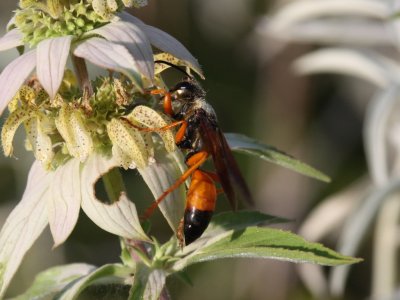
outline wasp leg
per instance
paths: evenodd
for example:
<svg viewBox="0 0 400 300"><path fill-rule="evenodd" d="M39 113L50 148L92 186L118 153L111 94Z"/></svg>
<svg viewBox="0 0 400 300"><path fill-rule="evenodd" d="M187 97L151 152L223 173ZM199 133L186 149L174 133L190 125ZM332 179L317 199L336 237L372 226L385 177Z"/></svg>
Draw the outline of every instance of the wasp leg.
<svg viewBox="0 0 400 300"><path fill-rule="evenodd" d="M162 127L156 128L151 128L141 127L132 123L130 120L124 117L121 117L121 119L127 123L128 123L128 125L140 131L147 132L149 132L166 131L170 129L179 126L180 124L182 128L184 125L186 129L187 126L187 122L185 120L177 121Z"/></svg>
<svg viewBox="0 0 400 300"><path fill-rule="evenodd" d="M152 95L162 95L164 96L163 105L165 113L169 115L169 116L173 116L174 114L172 107L172 104L171 93L166 90L162 89L155 89L148 92Z"/></svg>
<svg viewBox="0 0 400 300"><path fill-rule="evenodd" d="M145 220L149 218L157 207L165 198L169 194L176 189L190 177L194 171L196 171L199 167L199 166L203 164L208 157L208 153L204 151L201 151L191 157L190 164L188 163L190 167L186 172L182 174L180 178L168 189L162 193L160 197L154 202L152 204L145 212L141 220Z"/></svg>

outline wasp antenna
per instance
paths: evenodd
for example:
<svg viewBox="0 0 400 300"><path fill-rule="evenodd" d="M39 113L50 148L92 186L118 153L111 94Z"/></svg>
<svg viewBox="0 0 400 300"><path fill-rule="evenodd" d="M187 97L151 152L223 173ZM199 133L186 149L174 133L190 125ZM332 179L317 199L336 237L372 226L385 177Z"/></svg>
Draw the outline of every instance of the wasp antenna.
<svg viewBox="0 0 400 300"><path fill-rule="evenodd" d="M190 78L190 79L194 79L193 76L192 76L187 72L185 70L174 64L163 60L157 60L155 61L154 62L154 63L163 64L167 65L178 70Z"/></svg>

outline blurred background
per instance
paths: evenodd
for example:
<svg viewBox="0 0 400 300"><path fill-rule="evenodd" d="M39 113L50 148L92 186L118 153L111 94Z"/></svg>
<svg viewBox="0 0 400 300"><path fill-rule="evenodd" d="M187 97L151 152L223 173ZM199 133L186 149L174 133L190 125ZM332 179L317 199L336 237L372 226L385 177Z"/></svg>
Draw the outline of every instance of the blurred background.
<svg viewBox="0 0 400 300"><path fill-rule="evenodd" d="M130 12L145 22L171 34L183 43L198 60L203 68L206 78L202 83L207 92L207 98L218 114L220 127L226 132L243 133L286 152L324 172L333 179L328 185L253 158L236 155L246 180L254 193L258 211L294 220L278 227L299 233L310 240L317 241L346 254L364 258L364 262L348 268L320 268L309 266L300 267L291 263L264 260L236 259L199 264L189 268L187 272L193 283L192 287L175 277L168 278L168 286L173 299L326 299L332 297L344 299L363 299L369 297L380 299L395 299L396 287L397 253L396 234L389 247L381 240L376 245L376 239L397 226L398 214L394 215L389 228L376 221L387 193L365 209L364 204L374 192L380 192L397 173L392 169L386 181L370 180L371 162L365 154L366 142L365 115L371 114L370 102L378 102L390 81L380 84L368 79L368 70L363 80L327 72L311 76L301 76L298 71L308 74L326 70L330 72L329 67L309 70L303 65L297 59L326 47L351 44L352 51L371 49L396 60L396 45L390 43L395 39L386 30L388 19L378 17L378 9L360 12L364 5L374 1L353 0L353 10L348 14L325 6L325 14L317 9L323 1L329 5L329 0L297 1L298 8L289 1L271 0L150 0L148 7ZM52 242L49 232L45 232L28 254L9 291L10 296L27 289L35 274L51 266L72 262L85 262L97 265L118 261L120 248L117 238L99 229L82 213L78 225L66 244L51 251ZM19 149L13 159L0 157L0 224L5 218L21 197L32 158L31 154ZM132 171L124 173L131 199L152 199L150 194L137 172ZM0 27L4 33L6 25L16 4L11 1L0 1ZM158 213L153 216L153 232L158 232L163 242L172 234ZM381 153L389 167L396 165L396 148L386 149ZM0 68L4 67L17 54L15 50L0 53ZM332 70L342 63L348 69L355 60L340 60L326 59ZM379 127L384 140L367 138L367 146L387 142L386 128ZM381 126L395 125L395 104L385 116L391 121ZM230 208L223 195L218 203L219 212ZM379 257L389 258L388 269L379 269ZM172 74L166 81L172 85L180 75ZM23 135L16 142L15 149L23 148ZM382 0L380 6L388 7L395 1ZM386 255L378 249L391 247L393 251ZM393 199L398 189L391 186L390 194ZM397 212L391 205L386 211ZM139 209L144 209L148 204L144 202ZM353 38L350 28L356 28ZM336 68L335 73L347 73ZM387 220L387 214L380 218Z"/></svg>

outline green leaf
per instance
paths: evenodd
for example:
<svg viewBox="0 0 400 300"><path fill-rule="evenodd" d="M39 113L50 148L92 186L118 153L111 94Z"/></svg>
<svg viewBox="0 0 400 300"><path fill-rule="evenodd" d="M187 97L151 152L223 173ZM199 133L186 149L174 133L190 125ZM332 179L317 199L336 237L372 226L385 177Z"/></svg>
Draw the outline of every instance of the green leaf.
<svg viewBox="0 0 400 300"><path fill-rule="evenodd" d="M24 293L12 299L15 300L43 299L49 299L53 297L70 283L80 277L86 275L90 272L96 268L91 265L80 263L66 265L53 267L40 273L36 276L34 281L30 288Z"/></svg>
<svg viewBox="0 0 400 300"><path fill-rule="evenodd" d="M129 296L129 300L159 300L165 286L166 278L166 272L160 269L152 269L143 264L139 264L136 272L133 285Z"/></svg>
<svg viewBox="0 0 400 300"><path fill-rule="evenodd" d="M332 266L356 263L361 261L361 259L345 256L338 253L317 243L308 242L301 237L290 232L269 228L249 227L245 229L227 232L210 240L201 248L175 263L172 267L174 271L179 271L194 263L225 258L233 258L237 257L244 258L267 258L300 263L313 263L323 265Z"/></svg>
<svg viewBox="0 0 400 300"><path fill-rule="evenodd" d="M213 217L211 222L207 229L201 237L214 236L222 232L225 232L229 230L236 230L243 229L250 226L254 226L262 224L265 225L281 223L289 222L289 220L275 216L264 214L260 212L256 211L248 211L244 210L235 212L231 211L221 213Z"/></svg>
<svg viewBox="0 0 400 300"><path fill-rule="evenodd" d="M125 282L126 278L131 276L132 269L124 266L120 264L108 264L94 270L90 273L71 284L66 287L61 295L55 299L62 300L71 300L76 299L83 290L87 287L96 283L96 281L101 280L102 283L121 283Z"/></svg>
<svg viewBox="0 0 400 300"><path fill-rule="evenodd" d="M281 166L287 168L304 175L326 182L330 182L330 178L321 172L306 164L275 148L271 146L263 144L257 140L253 139L241 134L227 133L225 136L230 146L234 151L251 155L256 156L262 159Z"/></svg>

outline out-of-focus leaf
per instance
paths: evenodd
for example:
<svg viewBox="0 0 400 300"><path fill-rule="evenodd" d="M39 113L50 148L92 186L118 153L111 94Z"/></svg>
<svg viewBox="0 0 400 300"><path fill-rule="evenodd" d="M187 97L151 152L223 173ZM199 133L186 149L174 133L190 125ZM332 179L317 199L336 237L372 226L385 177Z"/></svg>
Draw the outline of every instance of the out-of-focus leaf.
<svg viewBox="0 0 400 300"><path fill-rule="evenodd" d="M301 162L279 150L271 146L265 145L256 140L240 134L229 133L225 135L230 146L234 151L251 155L258 157L262 159L287 168L304 175L326 182L330 182L330 178L321 172L304 163Z"/></svg>
<svg viewBox="0 0 400 300"><path fill-rule="evenodd" d="M74 283L69 285L65 287L64 291L57 297L57 300L72 300L76 299L83 290L87 287L96 283L96 281L100 281L104 284L109 283L124 283L125 279L131 276L132 270L120 264L108 264L94 270L88 274L75 281Z"/></svg>
<svg viewBox="0 0 400 300"><path fill-rule="evenodd" d="M49 188L54 173L46 172L37 160L32 166L28 178L28 182L22 199L8 217L0 232L0 298L2 298L12 278L26 253L42 232L48 223L47 211L46 208L48 197L50 197Z"/></svg>
<svg viewBox="0 0 400 300"><path fill-rule="evenodd" d="M379 19L386 19L391 13L389 5L383 1L369 0L326 0L322 1L305 0L301 1L295 1L281 8L275 15L271 22L271 26L273 29L278 31L287 30L292 26L296 26L297 23L315 18L331 16L354 16L367 17Z"/></svg>
<svg viewBox="0 0 400 300"><path fill-rule="evenodd" d="M14 60L6 66L0 75L0 115L1 115L11 99L17 92L21 86L28 77L36 65L36 50L32 50L19 57Z"/></svg>
<svg viewBox="0 0 400 300"><path fill-rule="evenodd" d="M319 203L317 207L313 209L299 229L298 234L311 241L319 241L330 235L340 229L345 221L360 204L362 200L361 195L368 193L369 188L372 184L369 178L362 178L345 189L335 194L330 196ZM323 267L317 265L305 264L297 265L299 275L307 288L315 299L322 299L327 298L328 292L328 280L324 271Z"/></svg>
<svg viewBox="0 0 400 300"><path fill-rule="evenodd" d="M370 19L366 20L360 20L349 17L348 19L342 18L329 19L325 18L308 20L297 24L289 29L285 28L278 32L273 32L270 26L271 22L271 17L265 17L258 22L256 29L256 33L266 37L268 40L272 39L288 42L315 43L333 45L347 45L366 46L385 45L392 46L396 43L393 38L393 34L389 31L386 23L380 22L371 22Z"/></svg>
<svg viewBox="0 0 400 300"><path fill-rule="evenodd" d="M368 104L364 122L364 140L365 148L369 170L374 181L378 185L385 184L388 180L390 175L389 166L389 162L387 144L387 134L389 130L390 117L398 103L400 92L398 85L393 84L386 89L379 92Z"/></svg>
<svg viewBox="0 0 400 300"><path fill-rule="evenodd" d="M190 265L195 263L225 258L265 258L281 260L299 263L313 263L322 265L333 266L356 263L362 261L359 259L342 255L317 243L312 243L305 240L299 236L289 232L270 228L248 227L247 229L231 231L221 234L220 238L213 239L200 248L184 258L176 262L173 266L174 271L179 271Z"/></svg>
<svg viewBox="0 0 400 300"><path fill-rule="evenodd" d="M166 275L165 271L158 269L149 269L146 265L140 264L137 268L134 279L134 283L130 292L128 300L158 300L165 286L166 279Z"/></svg>
<svg viewBox="0 0 400 300"><path fill-rule="evenodd" d="M384 186L372 192L363 200L361 205L358 209L354 211L353 215L348 218L342 230L342 234L340 236L338 250L339 251L348 255L355 255L372 222L382 203L390 195L399 191L400 191L400 179L395 179ZM331 277L330 286L331 290L334 295L339 295L343 294L347 277L350 270L350 266L343 266L340 268L334 269Z"/></svg>
<svg viewBox="0 0 400 300"><path fill-rule="evenodd" d="M34 281L30 288L22 294L12 299L14 300L53 299L57 293L61 291L69 284L73 281L81 277L86 275L96 269L96 267L91 265L80 263L73 264L65 265L53 267L44 271L40 273L36 276Z"/></svg>
<svg viewBox="0 0 400 300"><path fill-rule="evenodd" d="M400 67L398 63L371 51L369 52L364 51L364 52L343 48L330 48L312 52L301 57L294 62L294 68L297 73L304 75L327 72L355 76L368 81L380 87L385 88L393 81L398 80L400 73Z"/></svg>
<svg viewBox="0 0 400 300"><path fill-rule="evenodd" d="M43 87L49 95L52 100L57 93L64 75L65 66L69 55L72 36L64 36L62 37L47 39L40 42L37 47L37 75L39 80Z"/></svg>

